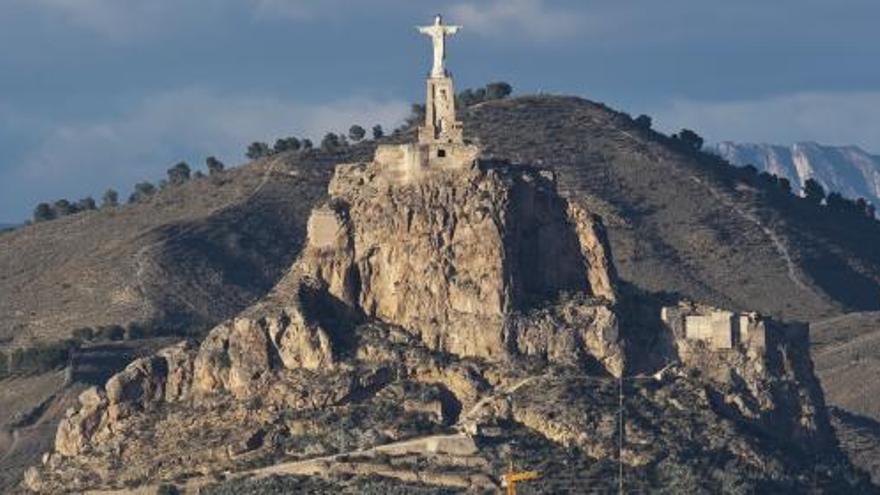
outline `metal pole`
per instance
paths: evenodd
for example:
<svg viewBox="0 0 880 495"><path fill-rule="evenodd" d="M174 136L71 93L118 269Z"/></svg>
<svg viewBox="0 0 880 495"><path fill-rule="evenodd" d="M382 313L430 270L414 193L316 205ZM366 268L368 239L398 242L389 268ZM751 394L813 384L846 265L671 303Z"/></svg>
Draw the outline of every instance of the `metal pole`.
<svg viewBox="0 0 880 495"><path fill-rule="evenodd" d="M623 470L623 465L622 454L625 430L624 423L623 383L624 383L623 374L619 378L619 427L618 450L618 482L619 494L623 495L624 491Z"/></svg>

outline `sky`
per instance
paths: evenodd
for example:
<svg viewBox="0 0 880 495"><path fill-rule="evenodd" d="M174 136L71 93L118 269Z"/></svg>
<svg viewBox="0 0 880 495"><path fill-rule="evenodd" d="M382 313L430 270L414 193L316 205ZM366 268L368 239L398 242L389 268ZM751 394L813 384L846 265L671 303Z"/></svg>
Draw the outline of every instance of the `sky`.
<svg viewBox="0 0 880 495"><path fill-rule="evenodd" d="M0 0L0 223L23 221L38 202L100 195L111 186L126 195L136 181L161 179L166 169L181 160L203 169L205 156L215 155L229 165L240 164L247 144L292 135L319 139L327 131L345 131L353 123L394 127L423 96L425 76L430 66L430 42L413 28L439 12L464 29L449 41L447 62L459 90L499 80L511 82L517 95L541 92L578 95L636 115L650 114L659 130L694 129L710 142L726 140L786 144L801 141L858 146L880 155L880 45L877 33L880 5L877 0L604 0Z"/></svg>

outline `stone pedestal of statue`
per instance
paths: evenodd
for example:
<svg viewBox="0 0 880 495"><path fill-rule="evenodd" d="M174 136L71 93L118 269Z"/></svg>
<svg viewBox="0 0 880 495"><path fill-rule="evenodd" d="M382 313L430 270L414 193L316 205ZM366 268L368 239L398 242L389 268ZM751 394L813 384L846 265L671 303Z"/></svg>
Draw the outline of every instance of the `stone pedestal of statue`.
<svg viewBox="0 0 880 495"><path fill-rule="evenodd" d="M417 130L416 142L398 145L381 145L377 147L370 169L384 179L391 183L409 183L429 179L437 174L445 174L460 170L471 170L475 165L480 149L476 146L465 143L463 123L457 118L454 82L445 67L446 51L446 38L458 32L462 27L445 25L438 14L431 25L417 28L420 32L431 37L434 52L432 69L426 81L425 121Z"/></svg>

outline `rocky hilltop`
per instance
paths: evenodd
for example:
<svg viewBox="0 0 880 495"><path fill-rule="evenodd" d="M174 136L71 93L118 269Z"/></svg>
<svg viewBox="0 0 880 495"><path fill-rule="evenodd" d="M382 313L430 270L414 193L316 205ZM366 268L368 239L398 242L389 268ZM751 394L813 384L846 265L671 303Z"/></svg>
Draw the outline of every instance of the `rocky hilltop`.
<svg viewBox="0 0 880 495"><path fill-rule="evenodd" d="M509 461L542 472L535 486L548 493L588 484L610 487L621 464L633 490L700 491L800 491L810 487L864 490L868 486L839 452L809 356L807 334L798 328L681 301L661 313L650 295L633 292L619 283L602 221L585 204L560 197L553 172L491 160L476 160L459 169L403 182L376 161L336 166L326 201L312 209L303 252L267 296L213 329L201 343L185 341L133 362L101 386L86 389L60 423L53 449L24 477L27 488L46 493L175 484L185 490L253 492L271 476L280 476L304 490L318 481L351 490L367 478L392 489L495 491L500 488L500 474ZM709 321L707 338L687 329Z"/></svg>
<svg viewBox="0 0 880 495"><path fill-rule="evenodd" d="M856 309L877 309L880 299L880 230L877 223L843 218L762 184L707 155L685 150L666 137L637 125L626 115L582 98L541 95L487 102L461 110L466 137L480 144L483 159L506 158L540 167L541 183L555 182L564 202L549 208L575 226L592 224L605 232L615 262L607 269L614 288L614 316L621 333L629 335L622 349L630 372L652 374L670 358L656 351L656 336L664 333L659 307L685 298L739 311L755 311L784 320L813 321ZM151 324L161 337L139 336L123 342L88 342L73 357L67 370L4 379L0 384L0 436L0 490L12 491L25 467L38 462L66 408L86 386L100 385L132 360L189 334L201 343L209 330L242 314L276 287L305 248L311 211L325 204L336 163L369 163L377 145L412 142L416 133L408 131L335 150L286 152L158 193L148 202L80 214L0 233L0 352L61 341L83 326ZM512 302L504 328L516 327L523 318L535 317L549 325L581 326L565 304L545 303L510 285L498 299ZM818 372L831 378L830 403L864 413L877 410L875 404L855 405L871 395L858 394L840 370L820 365ZM354 328L373 336L379 327L364 325L368 316L388 317L387 307L371 309L359 292ZM616 412L614 383L602 381L590 385L605 402L600 406L611 419ZM604 481L615 479L614 465L594 464ZM418 332L431 332L431 321L396 335L410 339ZM872 377L873 361L860 359L857 376ZM578 297L596 296L602 283L591 280ZM518 438L538 451L550 445L532 436ZM531 381L519 393L543 393L544 382ZM398 316L414 323L419 316L399 303ZM453 276L445 275L450 293L459 290ZM360 225L380 220L360 213ZM344 259L338 250L325 250L327 257ZM458 308L448 314L451 322L462 315ZM585 266L602 266L585 255ZM518 256L504 254L510 268ZM833 332L850 320L835 320ZM437 342L431 348L439 350L452 342ZM337 205L327 204L323 211L339 211ZM716 421L713 412L700 421ZM846 349L859 349L857 339ZM834 366L848 362L834 357ZM590 219L576 220L579 211ZM846 327L839 335L854 335Z"/></svg>

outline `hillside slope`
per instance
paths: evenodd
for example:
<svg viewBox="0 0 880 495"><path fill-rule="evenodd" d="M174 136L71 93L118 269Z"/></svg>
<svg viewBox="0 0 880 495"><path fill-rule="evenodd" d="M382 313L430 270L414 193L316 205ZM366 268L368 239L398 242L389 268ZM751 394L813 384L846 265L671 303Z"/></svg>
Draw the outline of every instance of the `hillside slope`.
<svg viewBox="0 0 880 495"><path fill-rule="evenodd" d="M793 185L802 187L808 178L814 178L829 192L834 191L853 199L862 197L875 204L880 204L880 157L874 156L855 146L826 146L811 142L797 143L789 147L776 145L726 142L710 146L710 150L720 155L734 164L742 166L750 164L761 170L789 179Z"/></svg>
<svg viewBox="0 0 880 495"><path fill-rule="evenodd" d="M880 223L842 219L781 192L767 190L758 181L708 155L686 150L667 137L636 126L629 117L577 97L524 97L478 105L468 110L466 125L487 153L554 168L559 173L561 185L574 197L594 195L600 204L591 205L606 221L616 263L623 279L645 290L674 292L691 298L738 309L752 309L781 318L809 320L851 309L877 309L880 305L880 252L870 246L880 245Z"/></svg>
<svg viewBox="0 0 880 495"><path fill-rule="evenodd" d="M833 423L841 444L856 464L872 474L875 483L880 483L880 395L880 384L876 379L880 372L880 312L863 312L849 314L815 322L811 325L812 353L816 371L829 402L837 406L831 411Z"/></svg>
<svg viewBox="0 0 880 495"><path fill-rule="evenodd" d="M880 312L853 313L817 322L812 325L812 336L814 343L813 356L817 372L822 380L823 386L830 401L852 412L880 419L880 385L876 378L880 369Z"/></svg>
<svg viewBox="0 0 880 495"><path fill-rule="evenodd" d="M313 203L324 197L332 163L372 151L369 144L333 153L284 154L163 191L147 202L89 212L0 233L0 351L3 362L15 347L37 347L70 338L77 328L135 324L154 335L194 335L241 310L269 290L284 273L304 240L305 221ZM71 357L70 380L53 387L30 387L26 400L0 396L0 492L7 492L20 481L21 471L38 460L44 445L50 441L66 407L42 407L69 401L84 384L100 383L134 357L150 350L163 338L138 338L121 344L91 343ZM16 389L19 379L0 377L0 390ZM42 382L55 372L25 378ZM18 424L15 413L31 419L27 424Z"/></svg>
<svg viewBox="0 0 880 495"><path fill-rule="evenodd" d="M369 153L368 146L353 147L336 156L314 152L282 155L227 171L217 177L197 179L161 192L147 202L75 215L33 225L0 236L0 324L0 344L25 345L69 337L75 328L138 323L168 331L209 326L237 312L272 287L295 256L302 241L306 218L312 204L323 196L331 167L325 165L358 153Z"/></svg>

